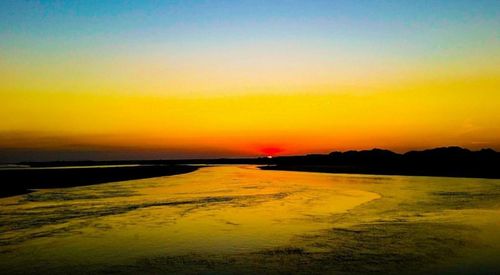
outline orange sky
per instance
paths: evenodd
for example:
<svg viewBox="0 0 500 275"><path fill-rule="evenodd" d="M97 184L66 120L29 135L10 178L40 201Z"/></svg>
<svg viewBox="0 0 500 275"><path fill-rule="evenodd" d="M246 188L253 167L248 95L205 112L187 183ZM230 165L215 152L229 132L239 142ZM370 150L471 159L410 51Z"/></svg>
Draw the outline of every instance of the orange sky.
<svg viewBox="0 0 500 275"><path fill-rule="evenodd" d="M19 26L0 33L0 141L0 161L31 159L67 159L162 158L281 155L326 152L334 150L363 149L376 147L402 151L432 147L456 145L474 149L488 147L500 150L500 48L497 16L471 6L472 14L437 12L436 17L398 8L409 13L405 20L396 16L388 7L378 7L366 20L362 10L350 10L346 17L325 14L315 5L298 21L262 10L243 18L237 17L239 10L229 4L236 14L221 21L211 21L211 15L221 12L215 8L193 22L181 17L174 23L151 14L149 25L125 25L130 11L118 11L111 16L106 14L69 17L69 10L78 13L78 7L66 7L52 13L51 7L21 7L15 18L2 17L19 22ZM198 7L194 5L181 12L197 11ZM172 23L179 28L162 28Z"/></svg>

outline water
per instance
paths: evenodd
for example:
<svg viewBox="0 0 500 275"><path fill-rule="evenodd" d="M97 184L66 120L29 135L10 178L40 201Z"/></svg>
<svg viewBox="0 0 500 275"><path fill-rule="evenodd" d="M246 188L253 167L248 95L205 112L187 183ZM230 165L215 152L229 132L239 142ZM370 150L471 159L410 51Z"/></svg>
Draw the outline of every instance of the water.
<svg viewBox="0 0 500 275"><path fill-rule="evenodd" d="M299 172L263 171L253 166L216 166L204 168L188 174L64 189L41 190L27 195L0 199L0 270L4 273L155 273L253 273L257 272L338 273L362 273L371 272L394 273L499 273L500 266L500 180L423 177L329 174Z"/></svg>

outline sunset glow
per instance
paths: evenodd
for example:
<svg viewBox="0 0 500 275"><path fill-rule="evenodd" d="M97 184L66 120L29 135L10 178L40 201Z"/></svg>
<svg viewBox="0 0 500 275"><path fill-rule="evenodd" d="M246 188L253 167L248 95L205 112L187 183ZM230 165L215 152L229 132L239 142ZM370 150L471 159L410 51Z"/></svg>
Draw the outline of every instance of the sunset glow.
<svg viewBox="0 0 500 275"><path fill-rule="evenodd" d="M63 159L176 158L287 155L379 147L398 151L452 145L476 149L486 147L500 149L500 22L498 1L442 1L438 2L376 1L362 2L340 1L269 2L135 1L120 6L111 1L93 2L91 9L85 1L34 2L2 1L0 7L0 161L32 159Z"/></svg>

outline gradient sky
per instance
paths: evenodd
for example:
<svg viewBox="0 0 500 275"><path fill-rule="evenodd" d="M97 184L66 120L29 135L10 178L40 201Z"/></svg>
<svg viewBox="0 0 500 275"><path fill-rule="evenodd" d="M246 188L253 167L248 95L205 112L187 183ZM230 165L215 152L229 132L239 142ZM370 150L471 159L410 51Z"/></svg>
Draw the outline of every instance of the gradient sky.
<svg viewBox="0 0 500 275"><path fill-rule="evenodd" d="M0 6L0 161L84 159L165 158L280 155L327 152L335 150L385 148L397 151L454 145L475 149L488 147L500 150L500 1L117 1L18 1L2 0Z"/></svg>

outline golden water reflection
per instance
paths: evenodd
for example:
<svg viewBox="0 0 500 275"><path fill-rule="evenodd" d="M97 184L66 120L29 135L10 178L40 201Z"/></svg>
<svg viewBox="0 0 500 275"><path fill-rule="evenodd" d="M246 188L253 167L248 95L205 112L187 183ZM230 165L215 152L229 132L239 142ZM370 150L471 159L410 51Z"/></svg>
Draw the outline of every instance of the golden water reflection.
<svg viewBox="0 0 500 275"><path fill-rule="evenodd" d="M0 260L2 269L20 273L29 272L60 273L69 272L148 272L234 272L238 270L278 272L341 272L394 271L410 266L416 270L427 267L423 262L433 266L433 270L454 271L458 266L462 270L484 268L485 272L496 271L500 246L500 238L497 233L500 228L500 180L389 176L345 175L295 172L263 171L254 166L227 166L204 167L188 174L64 189L41 190L28 195L2 199L0 214Z"/></svg>

